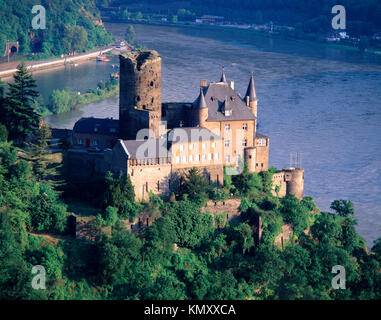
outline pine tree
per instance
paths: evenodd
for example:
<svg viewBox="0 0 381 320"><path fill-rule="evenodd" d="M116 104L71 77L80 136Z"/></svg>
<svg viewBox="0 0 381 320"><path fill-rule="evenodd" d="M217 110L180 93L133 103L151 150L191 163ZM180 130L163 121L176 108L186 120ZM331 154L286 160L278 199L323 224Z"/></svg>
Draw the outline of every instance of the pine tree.
<svg viewBox="0 0 381 320"><path fill-rule="evenodd" d="M27 136L37 131L39 127L40 115L34 110L34 106L39 93L35 90L36 84L31 74L26 67L24 63L17 66L17 71L14 75L14 83L8 83L9 88L5 103L5 121L9 134L9 139L18 141L19 142L24 141Z"/></svg>
<svg viewBox="0 0 381 320"><path fill-rule="evenodd" d="M40 123L39 129L33 142L30 142L26 144L27 153L24 157L27 161L31 162L33 171L38 181L45 181L56 186L62 183L54 179L59 175L58 170L61 165L55 163L51 158L51 152L47 149L51 140L51 131L48 125L41 120Z"/></svg>

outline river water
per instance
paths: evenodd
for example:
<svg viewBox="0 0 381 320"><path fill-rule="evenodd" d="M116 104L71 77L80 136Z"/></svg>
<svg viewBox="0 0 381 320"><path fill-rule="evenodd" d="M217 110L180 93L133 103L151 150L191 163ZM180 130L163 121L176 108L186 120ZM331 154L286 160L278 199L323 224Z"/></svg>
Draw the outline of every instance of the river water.
<svg viewBox="0 0 381 320"><path fill-rule="evenodd" d="M305 194L314 197L318 206L323 210L329 210L330 203L336 199L348 199L354 202L358 222L357 231L367 240L368 246L372 246L374 240L381 236L381 58L375 55L368 55L357 52L292 41L245 34L239 31L213 30L135 25L137 42L159 52L163 58L163 101L193 101L198 95L200 79L219 80L223 65L228 79L234 80L236 90L244 95L249 79L249 72L254 71L258 99L259 132L270 136L270 164L279 168L290 165L290 152L301 152L302 165L305 169ZM98 81L107 77L112 70L111 63L117 63L117 59L108 63L89 62L75 67L35 74L39 88L46 97L54 88L67 86L80 91L95 86ZM46 118L54 127L69 128L82 116L111 117L118 118L118 97L86 106L79 110ZM115 36L122 37L126 26L122 24L107 24L106 26Z"/></svg>

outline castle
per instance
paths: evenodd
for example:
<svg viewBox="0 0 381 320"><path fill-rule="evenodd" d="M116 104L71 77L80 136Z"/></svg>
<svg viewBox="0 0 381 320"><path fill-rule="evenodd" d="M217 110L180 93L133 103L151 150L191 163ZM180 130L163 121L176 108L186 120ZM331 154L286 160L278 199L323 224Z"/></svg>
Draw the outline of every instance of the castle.
<svg viewBox="0 0 381 320"><path fill-rule="evenodd" d="M156 51L148 50L120 55L120 95L119 120L112 119L82 118L74 126L72 140L72 148L68 151L69 175L72 180L88 180L95 174L108 171L129 173L134 186L137 199L147 199L150 191L154 193L170 193L172 180L189 168L196 167L204 174L211 183L222 186L224 174L236 174L240 172L245 161L250 172L258 172L268 170L269 154L269 138L257 132L258 100L252 73L245 96L242 97L234 91L234 80L228 83L224 70L219 82L209 82L201 79L198 97L193 102L171 103L162 103L161 57ZM291 167L275 173L273 177L274 193L281 197L290 192L299 198L303 198L304 169ZM92 152L91 147L100 152Z"/></svg>

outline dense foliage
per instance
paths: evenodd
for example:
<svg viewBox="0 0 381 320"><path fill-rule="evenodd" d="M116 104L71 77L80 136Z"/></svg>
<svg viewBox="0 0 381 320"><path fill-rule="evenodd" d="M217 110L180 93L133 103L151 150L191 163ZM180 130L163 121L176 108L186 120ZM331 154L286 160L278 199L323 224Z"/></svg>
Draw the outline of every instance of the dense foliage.
<svg viewBox="0 0 381 320"><path fill-rule="evenodd" d="M213 185L196 169L192 168L171 185L174 189L168 198L150 194L149 201L137 202L129 175L108 173L87 183L77 184L67 181L60 193L55 185L57 168L52 155L47 148L51 132L38 116L26 119L24 114L14 113L15 120L0 126L0 299L376 299L381 297L381 239L376 241L371 252L366 248L365 241L356 232L355 210L349 200L336 200L330 205L334 213L320 212L310 196L300 200L291 195L280 199L272 194L272 176L275 169L259 173L250 173L246 166L240 176L224 176L224 188ZM14 106L22 110L29 108L36 96L33 86L33 80L28 73L19 71L13 92L14 98L6 100L8 107ZM74 238L68 206L80 217L84 210L93 210L95 237L84 240ZM207 200L224 200L230 197L240 198L241 221L227 222L225 212L218 212L213 215L203 209ZM31 288L32 268L35 264L44 266L47 274L46 290L35 290ZM343 265L346 271L346 289L332 290L332 266ZM16 147L14 135L17 116L24 120L27 128L33 128L32 135L20 130L23 138ZM138 225L131 231L125 227L130 222ZM80 200L82 207L72 206ZM148 223L139 221L144 216ZM25 90L18 90L26 83ZM0 96L2 107L5 100Z"/></svg>
<svg viewBox="0 0 381 320"><path fill-rule="evenodd" d="M39 53L36 58L45 56L67 54L74 51L79 52L100 46L109 45L112 41L112 36L108 33L100 23L100 18L99 13L92 0L42 0L37 2L33 0L4 0L0 2L0 53L5 52L6 41L19 41L21 54L25 55L32 52ZM34 30L32 27L32 20L36 15L31 13L32 7L37 4L44 6L46 10L46 30Z"/></svg>

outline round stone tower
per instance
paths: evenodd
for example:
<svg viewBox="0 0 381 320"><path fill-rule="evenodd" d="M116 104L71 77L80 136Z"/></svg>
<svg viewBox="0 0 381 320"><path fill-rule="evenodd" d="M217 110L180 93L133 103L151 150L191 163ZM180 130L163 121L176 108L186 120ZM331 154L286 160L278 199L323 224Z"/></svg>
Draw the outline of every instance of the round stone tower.
<svg viewBox="0 0 381 320"><path fill-rule="evenodd" d="M161 69L161 57L156 51L150 50L145 51L141 51L120 55L120 127L121 137L124 139L136 139L136 135L139 130L148 128L152 130L155 136L158 137L161 118L162 90Z"/></svg>
<svg viewBox="0 0 381 320"><path fill-rule="evenodd" d="M255 172L256 156L256 148L254 147L245 148L244 152L245 160L245 161L248 167L249 172Z"/></svg>
<svg viewBox="0 0 381 320"><path fill-rule="evenodd" d="M304 181L304 169L300 168L285 168L287 185L286 189L286 193L295 195L300 201L303 197Z"/></svg>

